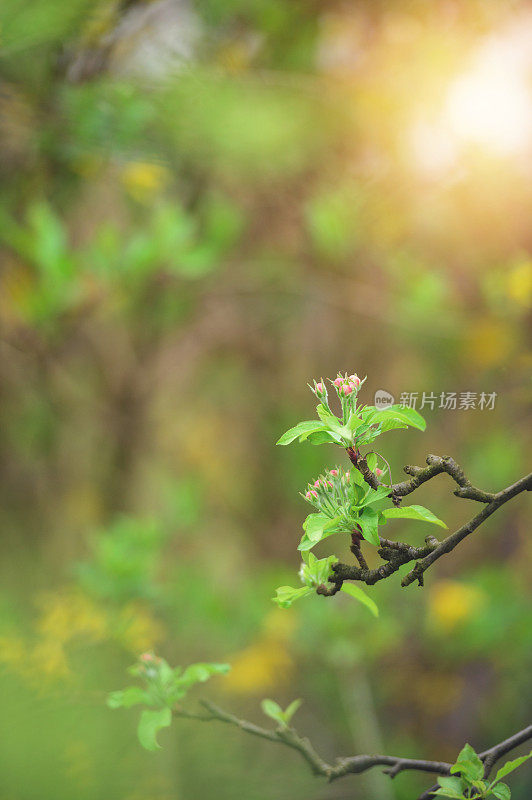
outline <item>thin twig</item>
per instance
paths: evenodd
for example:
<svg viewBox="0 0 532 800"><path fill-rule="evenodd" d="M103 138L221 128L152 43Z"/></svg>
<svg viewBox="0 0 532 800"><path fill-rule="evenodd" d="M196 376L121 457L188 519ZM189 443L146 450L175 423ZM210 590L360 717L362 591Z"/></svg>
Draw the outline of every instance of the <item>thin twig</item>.
<svg viewBox="0 0 532 800"><path fill-rule="evenodd" d="M444 539L427 555L421 561L417 562L413 569L402 579L401 586L407 586L416 580L422 578L424 572L438 559L443 555L450 552L465 538L478 528L482 523L505 503L520 493L532 489L532 473L531 473L505 489L494 495L492 500L470 521Z"/></svg>
<svg viewBox="0 0 532 800"><path fill-rule="evenodd" d="M302 737L292 728L288 726L271 730L263 728L245 720L240 719L233 714L225 711L209 701L201 701L203 706L207 709L208 714L196 714L179 709L175 711L177 715L204 721L218 720L233 725L250 734L275 742L283 744L298 751L310 767L314 774L329 777L333 768L318 755L307 738Z"/></svg>
<svg viewBox="0 0 532 800"><path fill-rule="evenodd" d="M393 778L401 772L409 770L449 775L452 764L446 762L415 759L384 755L361 755L345 758L337 758L333 765L326 762L316 751L308 738L300 736L294 728L289 726L281 726L273 730L263 728L222 709L209 701L200 701L207 713L196 713L177 708L174 713L178 716L203 721L217 720L234 726L252 735L285 745L299 752L314 774L325 777L330 781L352 774L359 774L377 766L387 766L384 772ZM530 726L478 755L487 767L486 778L496 760L532 737L532 726ZM418 800L429 800L437 786L424 793Z"/></svg>
<svg viewBox="0 0 532 800"><path fill-rule="evenodd" d="M406 496L412 492L424 483L439 474L446 473L458 484L458 488L454 491L455 496L485 503L491 502L497 495L474 487L466 476L461 466L451 456L443 456L429 455L426 460L428 466L424 468L406 465L403 471L412 476L411 479L393 485L393 492L399 496Z"/></svg>

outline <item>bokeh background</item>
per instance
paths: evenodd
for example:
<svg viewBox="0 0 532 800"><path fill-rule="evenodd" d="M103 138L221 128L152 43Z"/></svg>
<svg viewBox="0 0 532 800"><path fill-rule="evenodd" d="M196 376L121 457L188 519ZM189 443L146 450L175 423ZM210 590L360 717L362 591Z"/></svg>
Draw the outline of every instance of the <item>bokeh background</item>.
<svg viewBox="0 0 532 800"><path fill-rule="evenodd" d="M234 670L198 692L259 723L261 698L305 701L295 720L325 757L375 751L453 760L465 741L482 750L527 723L531 642L529 528L523 495L508 505L427 575L426 587L402 590L394 578L370 589L381 609L378 622L350 598L312 598L285 612L270 602L276 586L297 581L297 543L306 509L297 492L320 470L337 462L340 453L329 447L274 447L284 429L314 414L307 380L345 370L368 376L362 399L371 404L377 388L390 393L435 393L435 408L426 405L427 432L396 431L381 440L397 481L404 463L422 464L428 452L454 455L477 486L496 491L525 474L530 444L530 300L532 288L532 17L529 3L492 0L369 0L362 2L280 0L122 1L3 0L0 11L0 329L0 677L3 721L0 732L0 787L5 800L190 800L271 800L409 800L431 783L424 776L403 774L393 782L376 771L325 786L293 753L217 725L183 720L161 735L162 752L144 753L135 738L136 711L109 711L104 696L127 683L126 667L149 648L174 663L229 660ZM414 498L456 527L474 514L476 504L454 498L444 475L419 490ZM497 393L494 409L441 409L440 392ZM511 780L514 800L530 797L532 772L523 767ZM396 535L421 544L425 526L396 523ZM346 555L342 543L329 538L322 552Z"/></svg>

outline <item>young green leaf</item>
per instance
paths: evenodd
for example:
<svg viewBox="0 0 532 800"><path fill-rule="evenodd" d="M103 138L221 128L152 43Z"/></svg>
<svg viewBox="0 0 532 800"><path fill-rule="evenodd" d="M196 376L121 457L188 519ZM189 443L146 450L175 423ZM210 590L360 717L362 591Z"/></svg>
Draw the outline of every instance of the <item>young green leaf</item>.
<svg viewBox="0 0 532 800"><path fill-rule="evenodd" d="M375 490L371 488L369 490L366 494L363 499L359 504L359 508L360 507L370 506L388 496L391 492L390 486L381 486Z"/></svg>
<svg viewBox="0 0 532 800"><path fill-rule="evenodd" d="M451 768L451 773L459 772L467 780L472 783L476 780L481 780L484 774L484 766L481 760L473 748L469 744L465 744L458 756L456 763Z"/></svg>
<svg viewBox="0 0 532 800"><path fill-rule="evenodd" d="M156 738L158 731L163 728L171 725L172 713L170 708L167 707L155 710L147 709L142 712L137 729L138 738L142 746L146 749L152 751L156 750L160 748Z"/></svg>
<svg viewBox="0 0 532 800"><path fill-rule="evenodd" d="M261 706L263 713L278 723L283 724L284 722L284 717L283 712L281 708L278 703L270 699L265 699L261 701Z"/></svg>
<svg viewBox="0 0 532 800"><path fill-rule="evenodd" d="M292 603L299 599L312 593L312 587L306 586L296 589L289 586L283 586L276 589L276 597L272 598L275 603L281 608L287 608L291 607Z"/></svg>
<svg viewBox="0 0 532 800"><path fill-rule="evenodd" d="M376 546L379 546L380 543L378 531L378 524L379 514L369 506L364 508L359 516L357 521L361 528L365 539Z"/></svg>
<svg viewBox="0 0 532 800"><path fill-rule="evenodd" d="M338 430L342 427L341 423L337 417L321 402L316 408L317 415L323 423L334 430Z"/></svg>
<svg viewBox="0 0 532 800"><path fill-rule="evenodd" d="M350 417L348 421L346 426L350 432L354 433L364 425L365 425L364 421L357 413L353 413Z"/></svg>
<svg viewBox="0 0 532 800"><path fill-rule="evenodd" d="M323 539L337 532L339 532L337 528L338 524L342 519L339 517L329 518L326 514L320 513L308 515L303 525L305 532L298 546L298 550L302 551L309 550Z"/></svg>
<svg viewBox="0 0 532 800"><path fill-rule="evenodd" d="M308 551L302 553L304 563L301 572L303 579L307 586L312 588L328 582L332 569L332 565L336 563L339 559L334 555L321 559L317 559L312 552Z"/></svg>
<svg viewBox="0 0 532 800"><path fill-rule="evenodd" d="M291 719L299 708L302 702L301 699L296 699L290 703L283 713L283 718L287 725L289 724Z"/></svg>
<svg viewBox="0 0 532 800"><path fill-rule="evenodd" d="M404 423L397 419L389 419L391 420L386 420L380 423L381 427L381 433L387 432L392 430L408 428L408 424Z"/></svg>
<svg viewBox="0 0 532 800"><path fill-rule="evenodd" d="M418 520L435 524L445 528L448 526L438 518L429 510L422 506L416 505L409 506L387 509L382 512L386 519L409 519Z"/></svg>
<svg viewBox="0 0 532 800"><path fill-rule="evenodd" d="M385 409L378 410L373 407L368 407L363 414L365 421L372 424L381 422L384 423L395 420L423 431L426 429L426 423L423 417L414 409L397 405L393 405Z"/></svg>
<svg viewBox="0 0 532 800"><path fill-rule="evenodd" d="M178 679L180 683L186 684L187 687L199 682L205 682L214 675L221 674L227 674L230 670L230 665L221 663L195 663L186 668L182 676Z"/></svg>
<svg viewBox="0 0 532 800"><path fill-rule="evenodd" d="M509 774L516 769L522 764L532 757L532 751L528 754L509 761L504 764L497 772L495 776L495 781L501 780L504 777Z"/></svg>
<svg viewBox="0 0 532 800"><path fill-rule="evenodd" d="M369 597L363 589L357 585L352 583L342 583L341 591L349 595L357 600L367 607L374 616L378 617L379 613L378 606L371 597Z"/></svg>
<svg viewBox="0 0 532 800"><path fill-rule="evenodd" d="M278 703L270 699L264 699L261 703L262 712L278 723L281 727L285 728L289 725L290 720L300 706L301 704L301 700L297 699L290 703L285 711L282 710Z"/></svg>
<svg viewBox="0 0 532 800"><path fill-rule="evenodd" d="M326 430L325 424L318 420L311 421L300 422L299 424L285 432L279 439L276 444L279 445L288 445L296 439L302 436L301 441L312 433L318 431L322 431Z"/></svg>
<svg viewBox="0 0 532 800"><path fill-rule="evenodd" d="M330 431L324 429L323 430L319 430L304 435L304 437L311 445L319 445L325 443L341 444L342 440L340 436ZM303 437L300 437L299 442L304 441Z"/></svg>
<svg viewBox="0 0 532 800"><path fill-rule="evenodd" d="M455 800L464 798L463 785L461 778L453 776L438 776L438 783L440 787L434 794L438 796L450 798Z"/></svg>
<svg viewBox="0 0 532 800"><path fill-rule="evenodd" d="M320 541L325 530L334 526L340 518L336 517L332 519L325 514L321 512L309 514L303 524L303 528L307 536L311 541L316 542Z"/></svg>
<svg viewBox="0 0 532 800"><path fill-rule="evenodd" d="M140 687L134 686L130 686L123 690L114 691L107 696L107 706L114 709L122 707L128 708L141 703L150 704L152 701L151 695L146 691Z"/></svg>
<svg viewBox="0 0 532 800"><path fill-rule="evenodd" d="M499 800L511 800L511 792L510 788L507 784L503 783L497 783L489 789L490 793Z"/></svg>

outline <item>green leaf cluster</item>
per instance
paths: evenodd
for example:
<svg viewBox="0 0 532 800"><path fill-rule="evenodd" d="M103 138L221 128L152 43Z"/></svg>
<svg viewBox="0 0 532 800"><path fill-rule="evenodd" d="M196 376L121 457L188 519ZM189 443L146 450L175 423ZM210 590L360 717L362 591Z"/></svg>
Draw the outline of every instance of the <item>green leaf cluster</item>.
<svg viewBox="0 0 532 800"><path fill-rule="evenodd" d="M318 404L316 408L318 420L303 421L287 431L277 441L277 445L287 445L297 440L301 442L307 441L315 445L326 443L338 444L345 448L365 446L375 441L381 433L396 429L411 427L424 431L426 427L425 420L415 409L394 405L382 410L372 406L357 406L356 401L351 403L348 409L347 403L343 403L341 419L332 412L327 401Z"/></svg>
<svg viewBox="0 0 532 800"><path fill-rule="evenodd" d="M34 202L28 208L24 222L20 223L0 208L1 242L9 247L27 266L31 277L20 301L20 311L27 321L38 326L43 325L93 299L96 287L102 293L119 291L125 285L134 299L135 291L143 288L155 274L162 274L187 283L199 280L213 273L238 239L243 226L241 211L228 201L214 195L204 199L199 222L182 207L173 202L162 200L154 204L135 229L124 232L113 222L105 221L94 232L89 241L81 246L73 246L63 219L51 205L43 201Z"/></svg>
<svg viewBox="0 0 532 800"><path fill-rule="evenodd" d="M484 779L484 764L476 752L470 745L466 744L459 754L455 763L451 768L452 776L440 776L438 780L439 788L433 795L448 798L452 800L484 800L484 798L496 798L500 800L511 800L511 791L508 785L502 782L502 778L511 773L532 756L532 751L526 755L507 762L499 769L491 782Z"/></svg>
<svg viewBox="0 0 532 800"><path fill-rule="evenodd" d="M180 667L173 668L163 659L150 654L144 654L135 665L130 668L129 672L143 680L143 687L135 685L108 694L107 705L111 708L129 708L135 705L143 705L147 707L142 711L137 730L138 737L141 744L146 750L155 750L160 747L156 738L159 730L170 725L172 717L172 710L176 703L183 699L194 684L205 682L214 675L225 674L231 669L228 664L210 663L197 663L190 665L184 669Z"/></svg>

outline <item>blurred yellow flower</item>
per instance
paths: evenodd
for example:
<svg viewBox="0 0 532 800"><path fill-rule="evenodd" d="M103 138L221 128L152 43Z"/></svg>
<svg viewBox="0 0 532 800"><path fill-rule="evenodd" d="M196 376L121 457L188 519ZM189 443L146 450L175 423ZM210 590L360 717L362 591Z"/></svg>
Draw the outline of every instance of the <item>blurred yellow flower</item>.
<svg viewBox="0 0 532 800"><path fill-rule="evenodd" d="M508 295L516 304L526 308L530 307L532 298L532 261L524 261L517 264L510 270L507 280L507 291Z"/></svg>
<svg viewBox="0 0 532 800"><path fill-rule="evenodd" d="M436 625L447 631L451 630L457 625L464 621L483 608L487 600L485 592L477 587L449 580L437 582L432 588L429 597L429 614Z"/></svg>
<svg viewBox="0 0 532 800"><path fill-rule="evenodd" d="M105 638L107 629L107 621L105 612L88 596L76 590L69 590L64 592L43 595L40 599L42 613L36 625L37 633L46 638L56 641L66 642L79 636L95 641L100 641Z"/></svg>
<svg viewBox="0 0 532 800"><path fill-rule="evenodd" d="M268 613L264 619L257 641L228 659L231 666L231 671L224 680L224 687L233 693L249 694L258 693L284 685L290 680L294 667L294 662L288 649L288 643L294 631L296 620L295 614L288 615L278 608Z"/></svg>
<svg viewBox="0 0 532 800"><path fill-rule="evenodd" d="M147 162L133 162L124 166L121 174L121 178L124 185L129 194L136 200L143 203L149 203L168 184L170 177L169 171L163 166L159 164Z"/></svg>
<svg viewBox="0 0 532 800"><path fill-rule="evenodd" d="M283 645L278 642L265 638L246 648L228 660L231 665L231 670L224 682L225 688L236 693L251 694L279 687L287 682L292 672L294 666L292 658Z"/></svg>
<svg viewBox="0 0 532 800"><path fill-rule="evenodd" d="M130 603L117 610L105 606L76 588L69 588L62 591L44 594L37 600L41 611L34 624L34 636L27 641L17 637L7 635L0 638L0 662L5 664L31 682L41 686L43 681L60 680L71 676L68 655L68 645L75 641L83 645L112 640L116 641L133 654L154 647L165 635L164 627L156 620L148 610L138 603Z"/></svg>

